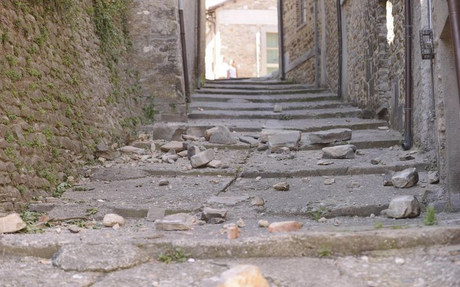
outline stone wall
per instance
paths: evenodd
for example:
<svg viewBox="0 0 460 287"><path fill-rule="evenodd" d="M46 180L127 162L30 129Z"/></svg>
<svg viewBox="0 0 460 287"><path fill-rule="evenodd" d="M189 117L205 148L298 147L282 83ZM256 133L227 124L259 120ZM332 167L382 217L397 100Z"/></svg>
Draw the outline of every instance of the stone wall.
<svg viewBox="0 0 460 287"><path fill-rule="evenodd" d="M178 0L153 1L147 0L133 0L129 17L129 30L133 44L131 52L131 63L139 72L141 92L143 97L153 99L153 105L149 107L157 121L186 121L186 98L185 93L180 38L180 31L178 15Z"/></svg>
<svg viewBox="0 0 460 287"><path fill-rule="evenodd" d="M293 80L299 83L304 83L313 84L315 81L314 50L315 43L314 38L315 34L314 11L314 0L306 0L307 10L307 15L306 22L299 26L298 19L298 0L287 0L283 2L284 35L285 55L284 54L286 76L288 79Z"/></svg>
<svg viewBox="0 0 460 287"><path fill-rule="evenodd" d="M105 5L100 1L46 1L42 3L35 1L3 0L0 5L0 117L0 212L21 208L23 203L32 199L52 195L57 185L76 173L78 167L88 160L92 160L95 146L99 143L123 143L129 131L145 117L141 107L147 104L138 94L139 88L136 71L130 69L125 60L126 52L130 45L125 24L125 2Z"/></svg>

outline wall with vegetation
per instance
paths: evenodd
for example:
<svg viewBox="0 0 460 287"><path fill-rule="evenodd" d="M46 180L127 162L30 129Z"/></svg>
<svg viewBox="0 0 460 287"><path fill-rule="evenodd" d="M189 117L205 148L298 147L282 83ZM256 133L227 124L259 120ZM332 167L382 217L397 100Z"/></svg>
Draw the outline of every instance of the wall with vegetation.
<svg viewBox="0 0 460 287"><path fill-rule="evenodd" d="M110 144L115 142L122 143L136 125L153 117L151 109L139 92L138 73L127 64L126 57L131 46L127 25L128 0L113 1L101 0L2 0L0 4L0 203L0 213L22 207L24 202L56 194L56 186L66 181L68 176L75 176L79 166L94 158L93 154L96 144L103 142Z"/></svg>

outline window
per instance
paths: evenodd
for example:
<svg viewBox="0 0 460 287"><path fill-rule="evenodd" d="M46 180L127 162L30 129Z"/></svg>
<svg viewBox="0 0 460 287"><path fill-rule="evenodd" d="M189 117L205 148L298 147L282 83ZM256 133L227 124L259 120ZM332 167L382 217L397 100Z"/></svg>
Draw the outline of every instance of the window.
<svg viewBox="0 0 460 287"><path fill-rule="evenodd" d="M267 74L269 74L279 69L279 54L278 37L278 33L271 33L267 32L266 35L266 70Z"/></svg>
<svg viewBox="0 0 460 287"><path fill-rule="evenodd" d="M306 10L307 9L306 0L297 0L297 17L298 15L297 22L297 26L299 27L306 23L306 19L307 15Z"/></svg>

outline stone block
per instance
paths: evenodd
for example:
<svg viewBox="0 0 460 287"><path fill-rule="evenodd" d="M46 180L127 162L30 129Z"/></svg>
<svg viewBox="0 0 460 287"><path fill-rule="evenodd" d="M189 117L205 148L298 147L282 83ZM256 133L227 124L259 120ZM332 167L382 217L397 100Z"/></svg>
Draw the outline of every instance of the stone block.
<svg viewBox="0 0 460 287"><path fill-rule="evenodd" d="M309 138L311 143L314 144L328 144L336 142L346 141L351 140L352 136L352 130L348 129L335 129L331 130L323 131L318 132L310 133Z"/></svg>
<svg viewBox="0 0 460 287"><path fill-rule="evenodd" d="M421 207L419 202L416 197L408 195L399 196L391 200L389 207L387 210L382 211L382 213L391 218L400 219L407 218L411 218L418 217L421 212Z"/></svg>
<svg viewBox="0 0 460 287"><path fill-rule="evenodd" d="M197 168L205 166L215 158L215 154L213 150L211 149L204 151L197 154L191 157L190 161L193 168Z"/></svg>
<svg viewBox="0 0 460 287"><path fill-rule="evenodd" d="M0 234L5 233L14 233L19 231L23 229L27 226L18 214L14 213L2 218L1 216L0 221Z"/></svg>
<svg viewBox="0 0 460 287"><path fill-rule="evenodd" d="M176 214L167 216L160 220L157 220L155 224L157 230L166 231L184 231L191 230L195 221L195 217L185 213L178 213L180 214Z"/></svg>
<svg viewBox="0 0 460 287"><path fill-rule="evenodd" d="M226 218L228 211L229 210L221 209L215 209L207 207L203 210L201 217L201 219L207 222L211 219L213 218L217 218L226 219Z"/></svg>
<svg viewBox="0 0 460 287"><path fill-rule="evenodd" d="M170 150L174 150L176 153L184 150L184 143L180 141L172 141L160 147L161 151L165 152L169 152Z"/></svg>
<svg viewBox="0 0 460 287"><path fill-rule="evenodd" d="M285 147L289 148L291 150L297 150L301 137L301 133L298 131L290 131L288 132L284 132L275 134L268 136L268 144L271 152L275 152L279 149Z"/></svg>
<svg viewBox="0 0 460 287"><path fill-rule="evenodd" d="M205 137L210 143L219 144L234 144L238 143L236 138L230 131L227 127L223 126L219 126L208 130L205 133Z"/></svg>
<svg viewBox="0 0 460 287"><path fill-rule="evenodd" d="M157 207L150 207L147 214L147 221L154 222L154 221L163 219L165 215L166 209Z"/></svg>
<svg viewBox="0 0 460 287"><path fill-rule="evenodd" d="M410 168L403 171L396 173L392 178L392 182L395 187L402 188L409 188L414 186L418 183L419 179L419 177L418 173L415 168Z"/></svg>
<svg viewBox="0 0 460 287"><path fill-rule="evenodd" d="M343 145L339 146L331 147L324 148L322 149L323 153L322 159L354 159L355 155L356 147L352 145Z"/></svg>
<svg viewBox="0 0 460 287"><path fill-rule="evenodd" d="M152 130L153 136L153 140L179 141L180 141L185 130L185 127L181 125L177 125L164 123L156 123L155 125L154 123Z"/></svg>

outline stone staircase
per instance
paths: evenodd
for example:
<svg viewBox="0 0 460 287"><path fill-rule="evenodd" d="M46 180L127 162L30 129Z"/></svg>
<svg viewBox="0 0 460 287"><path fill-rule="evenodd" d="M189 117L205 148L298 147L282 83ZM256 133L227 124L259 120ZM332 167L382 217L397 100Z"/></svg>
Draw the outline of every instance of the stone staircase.
<svg viewBox="0 0 460 287"><path fill-rule="evenodd" d="M373 119L364 119L360 110L340 100L334 94L307 86L276 81L236 80L209 82L192 97L189 123L170 123L143 127L141 132L151 135L159 132L158 126L173 132L170 138L151 139L146 135L139 136L144 154L122 154L111 160L100 160L99 164L82 168L83 179L58 198L48 198L30 205L29 210L42 213L40 219L51 223L48 227L39 222L38 228L43 228L43 233L0 235L0 252L5 256L34 256L47 259L28 265L32 271L44 273L36 267L45 265L61 271L60 277L90 274L87 283L77 286L132 286L147 286L146 280L157 280L157 286L216 286L215 277L235 264L268 264L278 271L264 271L274 286L311 286L311 276L325 260L348 260L346 256L356 256L358 261L356 275L369 263L372 252L401 248L429 247L435 245L452 245L460 243L459 219L453 214L436 214L439 227L424 227L424 216L396 220L380 214L396 196L405 195L416 196L422 203L428 190L436 190L429 182L426 170L432 162L431 155L400 149L401 134L388 128L386 122ZM263 142L256 141L269 130L278 136L302 133L297 150L289 150L283 147L276 151L261 149ZM413 168L419 170L420 182L410 189L384 185L385 173ZM352 129L351 140L324 144L314 144L310 133L338 128ZM215 160L223 163L220 167L208 165L194 169L184 152L171 152L170 145L185 149L184 145L199 155L212 153ZM350 159L323 159L322 148L351 144L358 149ZM226 125L231 131L229 144L215 144L203 139L206 129ZM120 225L104 227L103 218L112 212L127 219ZM157 261L169 254L180 263L191 257L186 264L162 264ZM312 257L328 257L332 255L338 259L315 259L310 272L297 268L313 261ZM343 270L344 264L334 261L329 274L339 274L337 265ZM221 213L220 221L207 220L204 214ZM343 283L342 273L334 284L325 284L322 278L317 285L337 286ZM239 238L229 237L229 230L235 230L237 225L239 229ZM24 269L24 263L21 259L20 268L7 264L6 270ZM275 104L282 105L283 112L273 113ZM275 227L293 232L272 232ZM38 276L27 274L25 281ZM162 157L177 157L171 161ZM395 258L387 266L394 266ZM424 260L413 260L415 265ZM255 143L252 147L243 141ZM232 135L241 141L235 142ZM362 286L356 283L347 286Z"/></svg>
<svg viewBox="0 0 460 287"><path fill-rule="evenodd" d="M361 142L375 142L378 147L388 147L399 144L401 137L399 133L385 129L388 124L384 121L369 119L364 119L362 111L348 103L341 101L336 95L325 90L315 89L307 85L291 84L280 81L233 80L218 80L214 81L208 81L204 87L192 96L192 101L189 107L189 118L188 127L202 127L206 128L218 125L225 125L235 132L259 132L264 129L298 130L305 133L337 128L349 128L355 131L354 135ZM274 112L275 105L282 106L282 112Z"/></svg>

